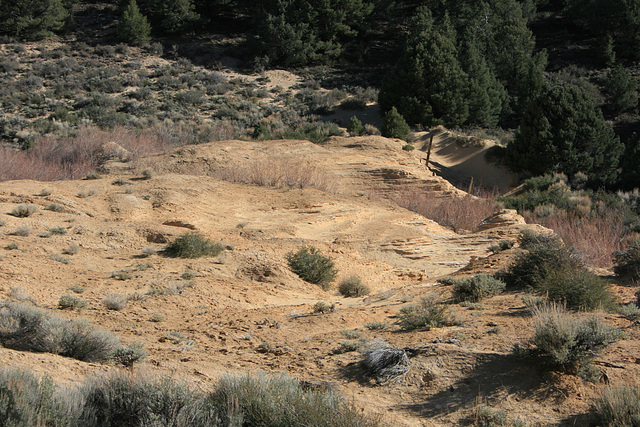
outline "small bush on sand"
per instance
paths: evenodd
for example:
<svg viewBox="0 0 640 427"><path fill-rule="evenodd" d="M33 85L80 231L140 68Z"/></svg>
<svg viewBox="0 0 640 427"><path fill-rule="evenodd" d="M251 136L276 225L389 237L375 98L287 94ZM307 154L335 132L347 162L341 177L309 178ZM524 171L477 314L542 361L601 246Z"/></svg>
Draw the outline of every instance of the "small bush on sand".
<svg viewBox="0 0 640 427"><path fill-rule="evenodd" d="M640 239L638 239L624 251L617 251L613 253L613 256L615 261L614 272L619 276L630 280L635 283L640 283Z"/></svg>
<svg viewBox="0 0 640 427"><path fill-rule="evenodd" d="M505 281L509 287L532 290L538 293L547 295L551 301L565 303L568 308L579 310L594 310L599 308L610 309L615 306L615 300L606 283L586 268L583 262L571 248L565 246L560 239L554 236L543 235L525 230L520 237L520 245L524 250L517 256L515 261L506 271L497 275L501 279Z"/></svg>
<svg viewBox="0 0 640 427"><path fill-rule="evenodd" d="M365 285L361 281L359 277L355 276L350 276L345 278L341 281L339 285L338 290L340 294L346 297L359 297L367 295L370 293L370 289Z"/></svg>
<svg viewBox="0 0 640 427"><path fill-rule="evenodd" d="M303 247L295 253L288 253L286 257L290 267L294 273L307 282L319 285L325 290L331 289L331 284L335 279L337 272L331 259L320 254L319 250L314 247Z"/></svg>
<svg viewBox="0 0 640 427"><path fill-rule="evenodd" d="M29 236L32 230L31 227L30 227L26 225L21 225L23 226L19 226L14 233L14 234L18 236L25 237Z"/></svg>
<svg viewBox="0 0 640 427"><path fill-rule="evenodd" d="M221 410L221 425L236 425L237 420L242 420L242 425L331 426L347 425L356 426L371 426L380 425L367 417L337 394L331 391L303 388L297 380L289 377L285 374L277 375L268 375L260 373L254 376L226 376L221 378L214 392L208 396L208 401ZM229 402L237 402L232 411Z"/></svg>
<svg viewBox="0 0 640 427"><path fill-rule="evenodd" d="M144 360L146 358L147 354L143 347L142 343L133 343L128 346L119 348L115 352L113 357L114 361L126 367L132 367L134 363Z"/></svg>
<svg viewBox="0 0 640 427"><path fill-rule="evenodd" d="M403 307L398 314L400 321L400 326L405 330L412 330L420 328L430 329L436 327L450 325L454 323L449 314L447 307L437 302L435 296L427 296L422 298L420 303Z"/></svg>
<svg viewBox="0 0 640 427"><path fill-rule="evenodd" d="M595 411L599 420L598 425L609 426L631 426L636 427L640 425L640 386L618 386L608 388L603 391L601 396L596 402L594 406Z"/></svg>
<svg viewBox="0 0 640 427"><path fill-rule="evenodd" d="M225 248L219 243L214 243L205 237L198 233L187 233L180 236L166 247L164 252L169 256L181 258L189 258L210 257L219 255Z"/></svg>
<svg viewBox="0 0 640 427"><path fill-rule="evenodd" d="M368 377L373 378L379 383L393 382L397 382L403 378L410 369L411 363L406 353L403 349L392 346L383 341L374 341L363 348L362 353L363 357L361 364L363 370Z"/></svg>
<svg viewBox="0 0 640 427"><path fill-rule="evenodd" d="M487 274L479 274L472 277L461 279L454 279L453 284L453 294L456 301L460 302L464 301L473 302L477 302L489 297L497 295L503 292L506 286L505 283Z"/></svg>
<svg viewBox="0 0 640 427"><path fill-rule="evenodd" d="M20 204L12 209L11 214L12 215L16 217L26 217L30 216L36 212L37 210L37 206L33 204Z"/></svg>
<svg viewBox="0 0 640 427"><path fill-rule="evenodd" d="M111 293L103 298L102 302L105 307L110 310L114 310L118 311L124 309L126 305L128 300L127 296L119 293Z"/></svg>
<svg viewBox="0 0 640 427"><path fill-rule="evenodd" d="M111 358L118 345L118 339L110 332L96 328L85 321L66 320L30 306L18 303L1 302L0 307L0 343L5 347L21 351L48 352L85 361L103 361Z"/></svg>
<svg viewBox="0 0 640 427"><path fill-rule="evenodd" d="M88 303L86 301L74 296L66 294L59 298L58 305L59 309L82 309L86 307Z"/></svg>
<svg viewBox="0 0 640 427"><path fill-rule="evenodd" d="M0 373L0 423L4 426L63 426L68 425L68 415L65 410L62 399L55 395L55 385L50 376L45 376L40 379L36 378L32 373L12 368L1 368Z"/></svg>
<svg viewBox="0 0 640 427"><path fill-rule="evenodd" d="M617 328L602 322L599 318L594 317L581 321L576 320L568 314L564 308L560 305L553 303L541 307L533 308L535 333L530 341L534 344L541 355L548 357L552 365L561 367L572 373L578 373L579 369L589 364L596 353L623 337L622 332Z"/></svg>

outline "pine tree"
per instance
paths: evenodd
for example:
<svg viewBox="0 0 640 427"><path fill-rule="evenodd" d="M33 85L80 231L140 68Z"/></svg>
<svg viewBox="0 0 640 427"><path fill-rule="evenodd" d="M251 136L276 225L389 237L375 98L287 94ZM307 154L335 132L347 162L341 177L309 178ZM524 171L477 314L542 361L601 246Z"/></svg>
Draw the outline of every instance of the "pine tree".
<svg viewBox="0 0 640 427"><path fill-rule="evenodd" d="M347 130L350 136L358 136L363 134L364 130L363 124L362 123L356 116L352 116L347 126Z"/></svg>
<svg viewBox="0 0 640 427"><path fill-rule="evenodd" d="M150 35L151 27L144 15L142 15L137 5L135 0L130 0L130 1L121 18L118 25L118 36L121 41L133 44L140 44L151 40Z"/></svg>
<svg viewBox="0 0 640 427"><path fill-rule="evenodd" d="M506 161L514 171L540 175L550 172L558 172L566 174L571 180L579 171L588 175L588 183L594 187L613 183L617 177L618 163L624 147L609 125L605 121L600 110L596 108L594 100L581 88L568 84L560 84L549 89L532 102L525 113L513 142L508 145L506 151Z"/></svg>
<svg viewBox="0 0 640 427"><path fill-rule="evenodd" d="M0 1L0 33L8 34L21 39L34 40L45 38L62 29L65 24L69 14L61 0L13 0L11 1Z"/></svg>
<svg viewBox="0 0 640 427"><path fill-rule="evenodd" d="M608 73L605 83L605 91L609 99L609 106L612 113L617 114L634 109L638 104L637 84L627 69L619 65Z"/></svg>
<svg viewBox="0 0 640 427"><path fill-rule="evenodd" d="M384 119L384 124L381 130L381 135L385 137L392 138L406 139L410 132L410 128L402 115L398 111L395 107L392 107L391 110L386 113Z"/></svg>
<svg viewBox="0 0 640 427"><path fill-rule="evenodd" d="M464 124L469 116L469 107L467 98L468 78L458 62L456 43L456 35L447 16L440 25L436 25L429 9L421 6L417 11L411 23L409 35L405 43L402 56L396 70L392 72L385 82L379 94L379 101L383 111L395 106L398 110L409 122L429 125L444 124L448 126L458 126Z"/></svg>

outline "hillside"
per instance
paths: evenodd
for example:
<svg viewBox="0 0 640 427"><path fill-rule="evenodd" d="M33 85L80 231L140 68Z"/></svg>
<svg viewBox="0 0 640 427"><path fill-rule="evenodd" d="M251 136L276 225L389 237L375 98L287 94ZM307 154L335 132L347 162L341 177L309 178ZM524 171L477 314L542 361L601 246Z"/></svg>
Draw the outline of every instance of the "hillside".
<svg viewBox="0 0 640 427"><path fill-rule="evenodd" d="M510 419L524 419L528 425L579 424L605 384L585 382L577 377L548 371L513 356L512 345L526 342L533 332L529 312L521 300L522 293L508 292L471 307L454 304L450 297L451 287L435 283L438 278L496 271L513 259L517 248L492 254L487 247L505 239L515 239L526 224L514 212L503 212L477 231L460 234L388 201L403 188L414 187L436 193L439 198L463 197L464 193L423 166L424 150L402 151L403 141L375 137L335 138L320 146L303 141L224 141L179 148L167 154L131 162L112 157L102 167L111 171L98 179L54 182L6 181L0 188L0 248L0 297L5 300L20 300L74 319L84 318L116 334L123 343L142 342L149 356L132 370L149 375L169 375L205 390L224 373L285 371L305 382L328 383L365 411L382 414L391 425L450 425L470 422L479 404L506 411ZM358 351L337 352L348 336L364 340L382 339L390 344L410 350L412 367L401 382L377 386L357 371ZM369 296L349 299L301 280L287 266L286 255L304 246L315 246L335 261L339 279L356 274L371 289ZM0 348L0 364L50 374L58 384L78 383L87 375L124 369L109 363L90 363L45 353L32 353ZM429 294L440 295L458 320L458 325L403 332L396 316L401 308ZM603 367L609 384L634 384L639 377L637 329L625 329L630 339L613 344L599 360L624 368ZM169 258L161 254L166 244L184 233L196 231L228 248L218 257L194 259ZM442 134L434 151L433 164L455 166L475 157L467 150L437 145L447 137ZM83 310L58 310L59 297L74 292L89 305ZM130 297L122 310L108 310L101 301L115 292ZM18 204L35 204L38 211L24 219L9 214ZM616 314L597 314L609 323L626 327L629 322ZM632 288L616 287L615 291L622 300L632 299ZM272 187L254 184L275 177L285 184ZM313 311L318 301L334 308L326 313ZM366 329L367 322L384 322L384 329ZM16 235L18 227L31 227L27 236ZM140 174L145 167L152 167L157 174Z"/></svg>

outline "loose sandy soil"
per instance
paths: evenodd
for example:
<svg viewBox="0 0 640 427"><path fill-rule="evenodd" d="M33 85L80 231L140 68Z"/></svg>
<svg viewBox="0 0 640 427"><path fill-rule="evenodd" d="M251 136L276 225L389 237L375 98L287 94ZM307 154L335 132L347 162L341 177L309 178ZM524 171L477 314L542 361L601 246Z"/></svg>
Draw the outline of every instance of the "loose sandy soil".
<svg viewBox="0 0 640 427"><path fill-rule="evenodd" d="M12 181L0 183L0 298L9 299L26 295L35 304L69 318L85 318L117 334L123 343L142 342L150 356L134 369L168 375L207 390L221 374L266 371L284 371L304 381L326 381L366 411L383 414L390 425L407 426L471 424L474 409L481 403L508 412L510 419L526 419L528 425L585 425L589 407L606 384L585 382L573 376L552 373L510 354L514 343L525 343L532 334L531 318L518 293L508 293L486 300L480 308L472 309L450 304L461 325L403 333L395 318L400 308L430 293L449 301L451 288L435 283L439 277L497 271L515 257L516 248L492 256L487 247L503 239L515 239L525 223L515 214L506 211L475 233L459 234L387 201L385 197L407 186L438 192L441 197L457 197L464 193L437 175L454 171L474 177L474 182L508 184L510 176L483 163L482 146L459 147L441 133L435 141L432 170L425 169L421 144L412 152L402 151L403 142L379 137L335 138L321 146L302 141L227 141L182 148L172 153L133 165L112 160L104 165L112 172L97 180L57 182ZM358 352L333 353L345 339L343 331L359 331L367 340L381 339L400 347L414 349L410 373L398 384L376 385L360 375L357 368ZM369 297L345 298L299 279L287 268L286 254L310 244L334 259L340 278L356 274L371 290ZM86 375L121 369L111 364L86 363L48 354L27 353L0 348L0 364L51 374L59 384L79 383ZM273 171L284 166L317 176L327 190L268 187L222 181L215 176L228 175L231 164L238 177L253 171ZM158 254L143 257L143 248L153 246L160 250L176 237L193 229L230 247L220 257L189 260L170 258ZM637 326L625 329L630 338L612 345L599 359L624 368L602 367L610 384L633 384L640 378ZM183 289L174 295L156 295L130 301L122 311L107 310L100 301L109 293L142 294L153 288ZM79 297L90 303L84 311L57 310L58 300L76 284L86 289ZM7 214L20 203L35 203L39 211L25 219ZM64 264L51 258L73 244L81 249ZM631 323L616 314L596 313L609 323L626 327ZM335 306L333 313L313 314L313 306L319 300ZM146 181L133 169L151 165L159 174ZM631 301L634 289L614 285L614 292L624 301ZM67 229L66 235L38 236L57 226ZM386 322L385 330L368 331L365 322ZM26 224L33 230L26 238L12 234ZM119 281L112 273L125 270L132 277ZM63 207L62 213L43 209L55 202ZM193 279L180 278L184 272L192 272ZM152 316L162 316L162 322L151 322ZM14 243L19 249L5 249Z"/></svg>

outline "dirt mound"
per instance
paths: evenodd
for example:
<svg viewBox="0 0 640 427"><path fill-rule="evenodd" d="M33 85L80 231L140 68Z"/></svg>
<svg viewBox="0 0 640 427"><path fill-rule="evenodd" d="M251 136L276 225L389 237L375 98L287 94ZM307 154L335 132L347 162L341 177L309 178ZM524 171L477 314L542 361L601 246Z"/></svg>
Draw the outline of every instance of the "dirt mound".
<svg viewBox="0 0 640 427"><path fill-rule="evenodd" d="M514 239L526 224L512 212L504 211L487 220L481 231L461 235L379 197L407 185L439 192L441 197L456 197L464 193L424 167L424 152L402 150L403 142L379 137L333 138L322 146L303 141L227 141L181 148L137 166L153 166L158 175L146 180L134 173L107 175L91 181L48 182L22 181L4 182L0 188L0 297L55 310L64 318L85 318L115 333L125 343L142 342L150 356L139 367L173 375L206 389L221 373L284 369L306 382L328 381L367 410L383 412L393 425L452 425L468 419L479 399L530 421L532 425L557 422L585 411L600 385L562 384L551 391L546 379L534 377L533 368L521 365L509 355L513 343L525 341L531 334L530 319L518 295L508 294L490 299L483 308L450 307L461 324L427 331L401 332L396 317L400 308L434 292L447 300L450 289L435 282L439 277L498 270L516 254L516 248L492 255L488 247L504 239ZM411 368L402 382L376 387L365 378L351 375L361 359L357 352L340 352L343 340L379 340L409 351ZM334 260L339 279L356 274L372 292L364 297L350 299L301 280L288 267L285 256L303 246L313 246ZM59 382L74 382L91 372L120 369L110 364L90 364L47 354L20 353L0 347L0 363L6 366L20 365L40 373L50 372ZM163 256L163 247L185 232L197 232L227 248L214 258L180 259ZM72 293L89 304L83 311L57 310L59 297ZM635 340L618 343L605 357L618 362L634 352ZM112 292L130 296L124 310L108 310L101 301ZM9 214L16 205L26 203L37 205L37 211L24 219ZM636 378L639 364L625 363L628 378ZM334 309L321 313L313 309L319 301ZM622 374L607 371L612 381ZM607 320L620 323L613 315Z"/></svg>

